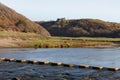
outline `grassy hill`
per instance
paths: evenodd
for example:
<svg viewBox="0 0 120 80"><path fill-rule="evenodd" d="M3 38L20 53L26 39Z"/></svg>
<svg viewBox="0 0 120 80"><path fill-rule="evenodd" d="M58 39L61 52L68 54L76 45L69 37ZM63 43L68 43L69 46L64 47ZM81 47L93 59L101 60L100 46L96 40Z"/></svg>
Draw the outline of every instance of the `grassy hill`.
<svg viewBox="0 0 120 80"><path fill-rule="evenodd" d="M120 23L109 22L101 21L103 20L93 19L85 19L71 20L67 20L64 18L60 19L55 20L57 21L45 21L47 22L41 21L40 21L35 22L41 25L49 31L52 36L60 36L75 37L120 37Z"/></svg>
<svg viewBox="0 0 120 80"><path fill-rule="evenodd" d="M28 19L24 16L20 14L6 6L1 3L0 4L0 31L13 31L17 32L30 33L36 33L40 35L40 37L45 37L50 36L49 32L41 26L35 23Z"/></svg>

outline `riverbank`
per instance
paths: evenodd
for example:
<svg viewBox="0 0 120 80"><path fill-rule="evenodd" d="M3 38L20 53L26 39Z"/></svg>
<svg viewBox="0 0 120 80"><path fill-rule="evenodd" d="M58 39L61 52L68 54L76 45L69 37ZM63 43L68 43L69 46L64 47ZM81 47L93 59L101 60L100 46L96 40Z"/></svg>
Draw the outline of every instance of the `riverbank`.
<svg viewBox="0 0 120 80"><path fill-rule="evenodd" d="M45 38L43 37L38 34L32 33L27 33L12 31L1 31L0 34L0 48L13 48L24 47L18 44L20 44L26 42L24 43L30 42L36 40L40 40ZM23 46L28 47L26 45Z"/></svg>
<svg viewBox="0 0 120 80"><path fill-rule="evenodd" d="M120 45L119 42L120 44L120 38L86 38L82 37L78 38L68 37L50 37L43 39L37 38L40 36L32 36L32 38L30 38L30 35L26 37L25 35L23 39L23 35L22 38L18 37L20 38L16 37L17 38L13 37L8 37L0 38L0 48L89 48L93 47L91 48L98 47L116 47Z"/></svg>
<svg viewBox="0 0 120 80"><path fill-rule="evenodd" d="M113 72L115 71L99 70L85 69L79 68L73 68L58 66L42 65L33 64L21 63L11 62L7 62L1 61L0 64L0 80L120 80L120 71Z"/></svg>

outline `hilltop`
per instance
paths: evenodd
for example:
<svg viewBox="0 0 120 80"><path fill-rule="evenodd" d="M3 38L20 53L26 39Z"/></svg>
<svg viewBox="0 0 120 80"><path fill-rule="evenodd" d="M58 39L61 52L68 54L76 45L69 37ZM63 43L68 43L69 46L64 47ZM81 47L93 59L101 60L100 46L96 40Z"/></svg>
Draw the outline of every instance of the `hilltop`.
<svg viewBox="0 0 120 80"><path fill-rule="evenodd" d="M52 36L59 36L74 37L120 37L120 23L111 22L107 22L97 19L81 19L71 20L67 20L64 18L60 18L62 19L58 19L55 21L37 21L35 22L41 25L49 31Z"/></svg>
<svg viewBox="0 0 120 80"><path fill-rule="evenodd" d="M28 47L30 46L26 46L24 45L31 41L38 40L46 39L49 35L50 36L49 32L44 28L40 25L39 25L34 22L30 20L24 16L18 13L12 9L6 6L1 3L0 4L0 45L1 43L0 47ZM22 44L23 43L25 44Z"/></svg>
<svg viewBox="0 0 120 80"><path fill-rule="evenodd" d="M6 6L1 3L0 4L0 31L13 31L17 32L30 33L36 33L40 35L41 37L45 37L49 36L49 32L40 25L37 24L28 19L24 16L20 14Z"/></svg>

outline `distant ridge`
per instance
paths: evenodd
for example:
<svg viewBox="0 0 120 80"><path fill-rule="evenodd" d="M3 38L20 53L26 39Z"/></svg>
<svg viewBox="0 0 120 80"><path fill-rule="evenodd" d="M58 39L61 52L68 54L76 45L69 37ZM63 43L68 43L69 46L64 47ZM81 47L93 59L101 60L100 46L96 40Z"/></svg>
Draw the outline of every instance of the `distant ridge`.
<svg viewBox="0 0 120 80"><path fill-rule="evenodd" d="M43 38L43 35L45 37L50 36L49 32L41 26L35 23L28 19L24 16L20 14L6 6L1 3L0 4L0 31L16 31L28 33L28 32L40 34Z"/></svg>
<svg viewBox="0 0 120 80"><path fill-rule="evenodd" d="M120 37L120 23L108 22L103 21L98 19L81 19L71 20L67 20L64 18L60 18L62 19L58 19L55 21L37 21L35 22L41 25L49 31L52 36L60 36L75 37Z"/></svg>

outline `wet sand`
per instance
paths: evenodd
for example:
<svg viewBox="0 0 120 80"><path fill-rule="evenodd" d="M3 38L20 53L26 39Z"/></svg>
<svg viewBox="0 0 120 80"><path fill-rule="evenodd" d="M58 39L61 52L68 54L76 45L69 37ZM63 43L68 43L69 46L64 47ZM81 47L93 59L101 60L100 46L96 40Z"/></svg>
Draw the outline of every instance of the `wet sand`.
<svg viewBox="0 0 120 80"><path fill-rule="evenodd" d="M113 72L115 71L100 70L84 69L76 68L72 68L59 66L43 65L33 64L23 63L9 62L1 61L0 64L0 80L120 80L120 71Z"/></svg>

